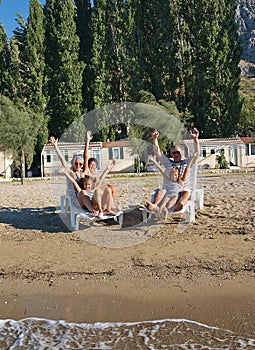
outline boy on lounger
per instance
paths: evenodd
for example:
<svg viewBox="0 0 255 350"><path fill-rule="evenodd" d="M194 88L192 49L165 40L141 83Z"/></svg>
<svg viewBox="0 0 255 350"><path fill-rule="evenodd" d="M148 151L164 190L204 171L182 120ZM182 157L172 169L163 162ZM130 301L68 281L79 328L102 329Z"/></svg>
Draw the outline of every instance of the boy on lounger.
<svg viewBox="0 0 255 350"><path fill-rule="evenodd" d="M196 152L191 158L184 171L183 175L181 177L179 168L174 166L170 168L165 169L151 156L148 158L154 163L161 173L163 177L164 181L165 190L166 192L164 196L157 206L153 209L157 211L158 217L166 220L169 211L173 211L178 200L180 194L183 190L183 186L187 178L190 168L194 162L197 158ZM153 205L153 204L147 201L146 206L149 207Z"/></svg>

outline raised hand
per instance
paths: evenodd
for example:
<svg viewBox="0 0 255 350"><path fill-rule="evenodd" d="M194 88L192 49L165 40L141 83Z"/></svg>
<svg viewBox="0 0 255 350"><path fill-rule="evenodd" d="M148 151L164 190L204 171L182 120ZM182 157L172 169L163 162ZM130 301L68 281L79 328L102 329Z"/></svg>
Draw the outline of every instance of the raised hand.
<svg viewBox="0 0 255 350"><path fill-rule="evenodd" d="M92 140L93 136L93 134L91 130L87 130L86 135L86 139L90 142Z"/></svg>
<svg viewBox="0 0 255 350"><path fill-rule="evenodd" d="M148 158L148 160L153 162L154 164L155 162L155 160L153 156L151 155L149 155Z"/></svg>
<svg viewBox="0 0 255 350"><path fill-rule="evenodd" d="M158 138L159 134L160 133L156 130L155 129L152 133L152 139L154 140Z"/></svg>
<svg viewBox="0 0 255 350"><path fill-rule="evenodd" d="M57 145L58 141L58 139L54 139L56 138L52 136L49 138L49 142L51 142L55 147Z"/></svg>
<svg viewBox="0 0 255 350"><path fill-rule="evenodd" d="M190 132L190 134L193 139L193 140L197 140L199 136L199 132L197 128L193 128Z"/></svg>

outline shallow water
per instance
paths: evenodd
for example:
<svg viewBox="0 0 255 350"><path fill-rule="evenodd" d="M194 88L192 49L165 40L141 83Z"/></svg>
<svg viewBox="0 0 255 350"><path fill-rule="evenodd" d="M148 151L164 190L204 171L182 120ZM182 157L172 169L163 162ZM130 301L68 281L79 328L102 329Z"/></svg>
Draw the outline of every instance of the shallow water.
<svg viewBox="0 0 255 350"><path fill-rule="evenodd" d="M104 350L117 349L144 349L214 349L255 349L255 337L244 337L227 330L212 327L196 322L183 319L170 319L132 323L97 323L91 324L85 323L79 324L62 321L53 321L45 319L29 318L17 321L11 320L4 320L0 321L0 350L29 349L51 350L74 349L100 349Z"/></svg>

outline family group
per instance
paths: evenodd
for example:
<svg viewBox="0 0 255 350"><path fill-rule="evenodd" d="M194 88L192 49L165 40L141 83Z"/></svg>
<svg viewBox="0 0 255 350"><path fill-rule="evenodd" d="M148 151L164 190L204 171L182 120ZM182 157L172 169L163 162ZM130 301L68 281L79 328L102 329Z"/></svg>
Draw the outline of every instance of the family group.
<svg viewBox="0 0 255 350"><path fill-rule="evenodd" d="M103 183L104 179L114 166L116 162L114 158L104 170L99 177L97 169L98 164L96 158L89 158L89 144L93 136L91 131L86 131L86 137L83 158L78 155L74 155L71 163L71 167L67 164L58 146L58 140L53 137L49 139L55 149L63 168L63 171L67 178L69 186L72 186L70 193L72 193L77 205L91 212L93 216L101 218L107 215L115 215L122 209L117 199L115 186ZM184 158L183 150L181 146L175 146L171 148L171 158L168 158L161 152L158 141L159 133L156 129L152 133L153 146L154 156L150 156L149 160L154 163L163 176L163 183L161 189L156 189L153 201L147 201L145 206L148 210L153 211L160 218L166 218L170 211L180 211L188 201L190 196L189 171L192 165L197 159L200 152L199 139L199 132L195 127L189 132L194 142L194 153L187 158Z"/></svg>

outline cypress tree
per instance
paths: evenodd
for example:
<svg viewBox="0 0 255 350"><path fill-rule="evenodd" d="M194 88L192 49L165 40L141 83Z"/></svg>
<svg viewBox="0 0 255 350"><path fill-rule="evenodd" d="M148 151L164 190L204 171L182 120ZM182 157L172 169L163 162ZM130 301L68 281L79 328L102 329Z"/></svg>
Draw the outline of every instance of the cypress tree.
<svg viewBox="0 0 255 350"><path fill-rule="evenodd" d="M39 166L41 159L41 150L48 137L48 132L47 127L48 119L45 113L46 98L45 98L43 86L44 85L45 67L45 31L43 7L39 0L30 0L28 24L27 25L27 51L29 72L28 77L28 84L29 94L27 104L36 113L34 123L39 123L40 127L38 130L37 142L35 148L35 152L34 165Z"/></svg>
<svg viewBox="0 0 255 350"><path fill-rule="evenodd" d="M170 13L169 1L158 1L160 0L152 1L139 0L141 1L131 3L136 7L135 14L135 19L137 43L137 58L139 66L139 73L140 79L139 90L143 90L151 92L156 98L158 100L166 97L170 98L171 94L169 87L171 86L172 70L171 64L173 48L172 44L173 38L173 31Z"/></svg>
<svg viewBox="0 0 255 350"><path fill-rule="evenodd" d="M4 28L4 27L0 22L0 94L4 94L8 95L9 93L9 76L8 72L9 64L9 57L10 55L8 42L6 34Z"/></svg>
<svg viewBox="0 0 255 350"><path fill-rule="evenodd" d="M83 63L79 62L79 39L77 33L75 18L75 8L72 0L46 0L45 10L46 22L46 55L47 94L48 100L46 111L50 117L48 126L50 135L60 137L65 130L81 115L82 91L82 83Z"/></svg>
<svg viewBox="0 0 255 350"><path fill-rule="evenodd" d="M214 90L212 106L212 117L208 125L208 130L210 134L214 130L217 137L227 137L233 135L237 128L237 124L239 120L242 106L241 100L239 96L240 75L241 71L239 67L242 51L241 43L238 40L237 25L235 20L236 10L236 0L220 1L219 12L219 25L220 29L218 33L218 44L216 48L216 59L212 67L215 67L214 78Z"/></svg>
<svg viewBox="0 0 255 350"><path fill-rule="evenodd" d="M75 0L77 16L76 17L77 29L77 33L80 39L79 60L84 63L83 79L82 92L82 96L83 100L82 104L83 108L88 111L93 109L93 95L91 86L93 82L93 72L91 67L92 47L92 12L90 0Z"/></svg>
<svg viewBox="0 0 255 350"><path fill-rule="evenodd" d="M182 0L179 9L179 15L178 20L179 24L180 80L178 106L183 113L186 109L194 116L193 121L205 138L214 136L222 137L230 136L234 130L240 114L240 105L238 95L238 90L240 75L240 71L238 67L240 59L240 47L237 38L237 33L235 21L235 13L236 5L235 1L196 0Z"/></svg>
<svg viewBox="0 0 255 350"><path fill-rule="evenodd" d="M11 96L11 99L20 99L25 105L29 92L28 83L28 75L27 62L28 64L27 50L26 23L24 18L20 14L16 14L18 15L17 21L19 25L15 28L13 37L10 40L10 60L9 65L10 79L10 83L9 87Z"/></svg>
<svg viewBox="0 0 255 350"><path fill-rule="evenodd" d="M39 0L30 0L29 15L27 29L27 47L28 55L27 53L28 60L29 74L28 78L29 96L30 94L29 102L29 106L34 110L39 112L43 112L46 101L43 92L43 88L45 69L45 61L44 57L45 53L45 37L44 18L43 7Z"/></svg>

